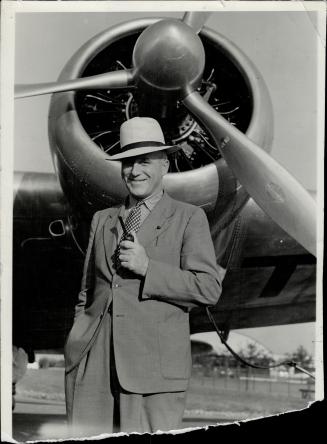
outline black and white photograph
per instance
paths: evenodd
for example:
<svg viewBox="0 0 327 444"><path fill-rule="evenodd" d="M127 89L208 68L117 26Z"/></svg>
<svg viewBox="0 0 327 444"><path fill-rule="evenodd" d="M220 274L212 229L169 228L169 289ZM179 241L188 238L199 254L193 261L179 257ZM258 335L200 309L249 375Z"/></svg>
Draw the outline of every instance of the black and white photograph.
<svg viewBox="0 0 327 444"><path fill-rule="evenodd" d="M216 432L233 424L254 424L277 415L310 410L324 398L322 296L325 62L326 6L324 1L203 2L101 1L3 1L1 7L1 399L2 440L18 442L99 437L112 439L132 434L191 436L197 430L215 427Z"/></svg>

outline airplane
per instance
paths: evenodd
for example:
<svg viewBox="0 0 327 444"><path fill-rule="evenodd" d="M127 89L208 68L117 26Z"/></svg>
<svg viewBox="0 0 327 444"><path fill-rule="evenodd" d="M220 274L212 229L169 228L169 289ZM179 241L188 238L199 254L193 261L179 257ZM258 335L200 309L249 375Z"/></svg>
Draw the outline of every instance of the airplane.
<svg viewBox="0 0 327 444"><path fill-rule="evenodd" d="M273 133L273 110L270 96L262 76L243 51L221 34L205 25L208 15L190 12L179 18L142 18L120 23L101 32L83 45L66 64L57 82L44 85L18 85L15 89L17 98L52 93L49 115L49 139L55 173L15 173L13 268L13 343L27 350L31 362L35 350L62 349L73 319L73 310L78 294L90 219L95 211L122 202L126 195L117 164L107 159L119 149L119 126L126 119L139 115L148 115L157 118L163 127L166 140L182 148L170 157L171 169L165 179L165 188L172 197L203 207L208 217L218 262L226 272L223 283L223 293L218 303L211 311L220 329L227 336L231 329L268 326L314 321L316 308L316 205L309 193L279 164L270 156ZM204 309L199 307L190 312L191 333L214 330Z"/></svg>

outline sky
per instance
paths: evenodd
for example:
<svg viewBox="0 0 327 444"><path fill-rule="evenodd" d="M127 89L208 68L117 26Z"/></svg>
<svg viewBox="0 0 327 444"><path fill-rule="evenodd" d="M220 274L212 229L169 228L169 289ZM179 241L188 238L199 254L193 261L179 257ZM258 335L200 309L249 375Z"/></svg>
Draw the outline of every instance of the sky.
<svg viewBox="0 0 327 444"><path fill-rule="evenodd" d="M276 332L281 328L281 334L292 336L291 343L290 341L284 350L276 340L277 339L272 339L272 335L268 328L256 329L233 330L229 333L227 341L228 345L237 353L248 350L248 344L254 344L257 350L264 352L274 358L276 362L280 362L286 354L296 351L299 345L296 335L292 334L292 326L280 326L274 328ZM223 345L216 332L207 332L203 333L198 333L191 335L191 340L199 340L207 343L212 346L213 350L218 354L230 355L230 353L224 344ZM304 327L307 333L307 340L302 341L301 344L313 357L314 354L313 345L311 341L314 334L314 323L310 323L306 324L298 324L300 328ZM260 334L258 334L258 330L262 330ZM253 334L251 334L251 330L253 330Z"/></svg>
<svg viewBox="0 0 327 444"><path fill-rule="evenodd" d="M274 127L274 136L271 155L285 167L309 190L316 190L317 170L317 114L318 110L317 65L317 49L322 43L317 26L317 18L314 13L299 12L230 12L226 10L211 15L206 25L216 30L234 42L254 63L265 79L272 102L273 110L273 122L266 122ZM77 49L87 40L101 31L117 23L135 18L150 16L182 17L182 11L176 12L150 12L54 13L21 13L16 15L15 50L15 83L31 83L55 81L66 63ZM18 171L36 171L49 172L53 171L47 134L47 118L50 96L42 96L15 101L15 119L14 168ZM279 354L293 351L302 343L310 353L314 353L314 343L315 331L314 322L289 326L239 330L237 331L258 340L274 353Z"/></svg>

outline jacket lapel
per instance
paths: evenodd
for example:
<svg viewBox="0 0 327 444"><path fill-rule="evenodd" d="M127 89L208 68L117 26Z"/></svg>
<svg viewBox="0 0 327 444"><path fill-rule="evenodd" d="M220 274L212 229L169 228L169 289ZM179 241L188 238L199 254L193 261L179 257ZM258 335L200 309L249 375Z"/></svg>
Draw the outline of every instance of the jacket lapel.
<svg viewBox="0 0 327 444"><path fill-rule="evenodd" d="M138 239L143 246L145 246L158 237L168 228L170 219L174 212L174 209L172 204L172 200L164 191L164 195L142 224L137 234ZM109 270L112 275L116 272L113 266L112 257L118 242L118 229L117 231L118 216L124 213L125 208L124 204L120 207L111 208L102 228L102 234L106 261Z"/></svg>
<svg viewBox="0 0 327 444"><path fill-rule="evenodd" d="M116 247L118 239L117 225L118 217L121 211L121 207L119 208L112 208L102 228L103 239L105 255L108 267L111 274L114 274L112 256Z"/></svg>
<svg viewBox="0 0 327 444"><path fill-rule="evenodd" d="M169 221L174 211L171 198L164 191L164 195L142 224L137 234L138 239L143 246L145 246L158 237L167 229L169 225Z"/></svg>

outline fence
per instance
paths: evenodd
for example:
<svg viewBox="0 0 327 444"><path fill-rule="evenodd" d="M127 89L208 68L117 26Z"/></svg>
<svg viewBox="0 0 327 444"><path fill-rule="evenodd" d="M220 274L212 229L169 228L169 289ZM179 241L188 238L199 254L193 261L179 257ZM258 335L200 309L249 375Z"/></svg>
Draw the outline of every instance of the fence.
<svg viewBox="0 0 327 444"><path fill-rule="evenodd" d="M239 392L263 393L279 396L283 396L289 398L302 398L304 394L308 395L308 399L312 399L314 395L312 383L310 384L312 380L308 381L308 379L299 375L277 376L271 376L268 371L255 371L251 368L244 369L242 368L234 369L227 369L212 371L210 375L205 372L194 369L192 373L191 384L206 387L211 387L218 390L229 390ZM307 386L310 386L309 391Z"/></svg>

